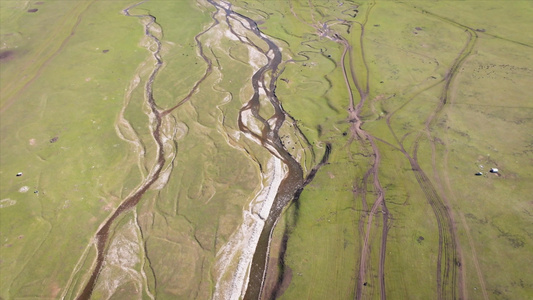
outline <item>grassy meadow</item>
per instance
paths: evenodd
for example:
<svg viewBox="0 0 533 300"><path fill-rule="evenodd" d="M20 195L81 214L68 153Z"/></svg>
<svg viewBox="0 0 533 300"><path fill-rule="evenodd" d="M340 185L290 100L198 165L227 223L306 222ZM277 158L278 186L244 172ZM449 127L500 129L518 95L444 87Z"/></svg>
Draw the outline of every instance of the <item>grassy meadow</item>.
<svg viewBox="0 0 533 300"><path fill-rule="evenodd" d="M472 51L460 66L447 91L447 103L431 123L430 138L422 138L417 159L451 212L458 239L461 266L459 296L474 299L529 298L533 292L530 272L520 266L531 262L531 201L530 134L532 107L529 102L531 89L527 83L533 77L530 51L532 42L528 35L521 34L524 25L532 23L520 11L532 12L530 2L518 1L504 7L498 2L468 1L410 2L406 4L377 0L368 15L363 42L369 73L370 96L363 109L364 129L384 142L378 142L381 158L379 175L391 219L387 242L385 270L386 295L393 298L427 299L436 297L437 224L432 211L412 174L409 162L396 147L400 146L394 136L398 137L407 151L411 152L417 133L423 132L426 120L436 108L449 70L468 40L465 27L471 28L477 36ZM275 8L267 4L248 5L247 10L268 11L269 18L261 25L265 33L280 39L296 62L288 63L282 76L288 80L278 83L278 95L283 101L284 108L297 120L304 134L318 147L325 140L334 144L329 164L323 167L301 196L298 207L292 206L285 215L292 226L278 228L279 232L290 231L285 257L285 270L290 269L291 282L281 299L347 299L355 296L363 236L359 222L363 213L361 195L354 195L369 164L363 149L344 135L348 130L346 109L349 103L339 66L340 46L325 38L319 38L311 25L338 17L339 11L316 2L314 12L307 3L291 1L292 10L281 3ZM375 218L371 235L371 263L363 293L364 298L379 298L378 255L381 218ZM353 27L349 34L338 25L337 30L353 43L354 53L358 52L360 31ZM370 2L361 2L353 25L371 7ZM490 16L499 19L503 15L516 17L489 23ZM373 191L370 185L366 201L374 201ZM500 174L488 173L491 167L500 168ZM356 61L358 76L366 76ZM392 131L386 124L389 115ZM483 176L473 176L478 171L483 171Z"/></svg>
<svg viewBox="0 0 533 300"><path fill-rule="evenodd" d="M342 70L370 89L360 115L364 131L373 136L381 159L378 174L389 216L384 265L385 293L391 299L437 299L437 270L439 225L406 155L414 156L449 212L457 243L457 297L467 299L527 299L533 296L533 233L533 142L532 125L533 39L526 29L533 26L531 1L286 1L235 1L231 9L256 21L259 29L282 49L283 68L275 93L294 122L288 118L279 134L292 155L298 158L307 173L321 160L327 142L333 146L329 160L304 189L298 201L289 205L275 230L271 258L283 258L284 283L275 296L280 299L374 299L380 297L379 250L382 245L383 213L379 208L370 221L369 209L378 198L372 179L363 180L376 157L367 143L358 141L350 132L349 96ZM157 19L151 29L161 44L162 65L152 85L156 107L163 112L165 174L144 194L138 205L113 222L104 265L93 292L93 299L211 299L217 283L219 253L243 221L243 213L260 189L271 154L238 132L239 111L252 95L251 78L255 69L252 50L231 34L220 15L214 24L215 9L206 1L174 1L150 0L130 10L131 18L121 14L133 1L6 1L0 3L0 299L74 299L85 286L97 256L93 238L99 227L127 197L143 183L156 163L157 145L152 135L154 123L146 98L146 84L154 68L156 43L144 34L148 13ZM342 66L343 45L321 34L326 27L349 42L351 54ZM268 119L275 110L264 100L259 114ZM360 260L367 231L369 253L365 262ZM361 263L366 263L364 278L359 278ZM266 48L263 42L250 34L248 38ZM356 88L351 84L356 104L360 101ZM197 40L207 60L201 56Z"/></svg>
<svg viewBox="0 0 533 300"><path fill-rule="evenodd" d="M0 211L1 257L0 297L6 299L32 297L59 297L75 265L100 223L127 192L134 188L140 178L134 164L136 158L129 150L129 146L118 138L115 132L114 123L123 101L124 90L138 64L147 55L137 47L141 34L136 28L137 20L122 17L120 11L128 2L52 1L37 5L34 1L2 1L2 51L13 51L12 57L1 62L1 146L0 155L2 167L0 173L2 207ZM31 8L39 8L36 13L27 13ZM28 192L21 192L21 187L28 187ZM17 172L23 172L22 176L16 177ZM113 30L109 30L109 24L113 24Z"/></svg>

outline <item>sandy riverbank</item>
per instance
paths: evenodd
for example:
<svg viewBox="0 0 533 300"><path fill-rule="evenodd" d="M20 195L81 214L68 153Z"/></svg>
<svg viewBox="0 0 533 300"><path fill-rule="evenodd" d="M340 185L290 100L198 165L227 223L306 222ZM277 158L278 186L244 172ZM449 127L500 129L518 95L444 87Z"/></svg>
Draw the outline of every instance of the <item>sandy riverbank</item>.
<svg viewBox="0 0 533 300"><path fill-rule="evenodd" d="M243 222L232 236L227 244L221 248L217 255L217 262L216 269L220 271L217 276L217 282L213 299L238 299L243 296L248 282L248 273L259 237L264 225L264 221L268 216L270 210L275 198L279 186L287 172L286 168L281 160L273 156L268 162L266 170L262 175L262 183L261 188L258 192L252 199L248 207L243 210Z"/></svg>

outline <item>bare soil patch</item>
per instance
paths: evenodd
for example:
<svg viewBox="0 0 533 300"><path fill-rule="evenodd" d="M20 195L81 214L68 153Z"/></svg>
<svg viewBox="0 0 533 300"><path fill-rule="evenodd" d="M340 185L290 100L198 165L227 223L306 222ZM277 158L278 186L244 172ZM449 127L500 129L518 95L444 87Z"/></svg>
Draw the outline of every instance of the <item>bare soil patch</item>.
<svg viewBox="0 0 533 300"><path fill-rule="evenodd" d="M293 272L292 270L289 266L285 265L284 273L283 275L283 279L279 288L276 292L276 299L282 296L285 291L286 291L290 284L293 276Z"/></svg>
<svg viewBox="0 0 533 300"><path fill-rule="evenodd" d="M281 272L278 259L269 259L267 271L269 274L265 283L264 284L263 298L268 299L279 299L287 289L291 282L293 276L293 272L291 268L287 265L283 265L283 271Z"/></svg>
<svg viewBox="0 0 533 300"><path fill-rule="evenodd" d="M14 57L14 51L10 50L6 50L4 51L0 51L0 61L8 61L13 59Z"/></svg>

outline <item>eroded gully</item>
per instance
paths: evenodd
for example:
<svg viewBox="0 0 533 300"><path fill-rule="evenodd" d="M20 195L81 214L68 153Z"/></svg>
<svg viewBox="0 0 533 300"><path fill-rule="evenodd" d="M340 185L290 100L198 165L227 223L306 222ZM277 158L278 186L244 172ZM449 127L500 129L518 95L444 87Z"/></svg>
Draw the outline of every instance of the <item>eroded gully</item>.
<svg viewBox="0 0 533 300"><path fill-rule="evenodd" d="M279 186L273 205L265 222L253 257L245 299L256 299L260 297L266 272L266 263L268 259L269 248L272 232L283 210L303 188L304 183L302 167L291 155L283 145L279 136L279 131L284 122L287 115L275 94L276 82L280 72L278 68L282 60L280 49L277 45L260 32L254 20L233 11L229 3L206 0L219 11L223 10L226 16L226 21L232 33L239 37L240 41L253 47L263 54L269 62L252 75L253 96L241 110L238 122L241 132L248 134L261 141L262 145L273 155L279 158L288 168L287 174ZM161 42L152 32L152 26L156 21L154 16L147 14L134 15L130 14L130 10L146 2L146 0L130 6L123 11L125 16L140 18L148 20L144 25L145 34L156 46L152 53L156 63L145 85L145 99L150 109L149 115L151 132L157 146L156 162L152 167L149 174L135 191L123 201L111 216L101 225L96 234L94 240L97 252L97 258L90 277L77 299L82 300L90 298L103 265L106 246L109 241L109 234L114 221L121 215L137 205L146 191L158 180L166 162L162 132L162 118L188 100L198 88L201 83L210 73L212 69L212 64L210 60L204 53L199 37L217 24L218 20L213 17L214 23L195 37L200 54L208 66L202 78L196 82L188 95L174 106L166 110L159 110L153 95L153 83L163 63L160 56ZM249 39L238 34L233 29L230 20L239 22L254 35L268 45L268 49L264 50ZM260 105L260 91L264 92L276 112L268 120L263 118L259 113ZM253 132L243 121L242 112L250 110L254 118L263 125L261 133ZM311 180L318 169L325 162L323 161L312 170L307 182ZM328 144L326 158L331 148Z"/></svg>
<svg viewBox="0 0 533 300"><path fill-rule="evenodd" d="M166 160L163 149L163 143L161 135L161 114L157 108L153 95L153 82L163 63L159 53L161 49L161 43L157 37L152 34L151 27L155 22L155 17L148 15L131 15L129 10L147 1L142 1L123 10L124 15L148 19L144 26L146 36L155 43L156 47L152 54L156 62L152 71L145 85L145 98L150 108L151 133L157 146L156 164L151 169L148 175L137 189L121 203L112 215L103 224L97 232L94 239L96 244L97 256L95 265L88 281L82 291L76 299L81 300L90 299L92 293L103 265L105 257L105 251L109 238L110 229L114 221L125 212L134 207L138 204L144 194L159 177Z"/></svg>
<svg viewBox="0 0 533 300"><path fill-rule="evenodd" d="M279 131L288 115L283 109L275 93L276 83L281 72L279 66L282 62L282 55L278 46L258 29L257 23L253 20L232 10L231 4L224 2L216 2L212 0L207 1L225 13L225 20L231 32L243 43L257 50L267 59L267 63L253 74L252 79L253 94L250 100L241 109L238 122L240 131L253 137L261 142L262 146L279 159L287 166L288 170L287 174L280 184L268 216L264 221L264 225L258 240L250 268L249 277L244 299L257 299L261 298L266 277L271 238L275 227L285 207L300 194L304 186L312 180L320 167L326 163L331 149L331 145L326 144L326 152L321 162L312 169L304 181L304 173L301 166L283 145L279 136ZM240 23L249 33L267 44L267 49L263 49L251 39L236 33L233 28L232 21ZM274 109L274 114L267 120L260 115L260 94L264 94ZM243 114L243 113L250 110L255 120L262 124L261 133L255 132L243 121Z"/></svg>
<svg viewBox="0 0 533 300"><path fill-rule="evenodd" d="M276 82L279 75L278 67L282 60L280 49L277 45L260 32L255 21L251 19L233 11L230 4L226 3L220 4L211 0L207 1L226 13L226 21L230 29L234 33L230 19L244 23L244 27L255 36L267 44L268 49L263 49L248 39L241 39L262 53L268 60L267 64L254 73L252 77L253 96L246 105L242 107L238 122L240 130L244 133L249 134L260 140L263 146L274 155L283 161L288 168L287 174L280 184L271 209L262 229L251 264L248 284L244 299L256 299L260 297L266 272L266 264L268 257L269 247L273 230L284 208L293 199L295 195L303 186L303 171L300 165L289 153L282 144L278 134L286 116L275 94ZM265 93L275 112L267 121L259 114L260 106L260 90ZM243 121L242 112L250 109L254 118L262 124L263 128L260 134L250 129Z"/></svg>

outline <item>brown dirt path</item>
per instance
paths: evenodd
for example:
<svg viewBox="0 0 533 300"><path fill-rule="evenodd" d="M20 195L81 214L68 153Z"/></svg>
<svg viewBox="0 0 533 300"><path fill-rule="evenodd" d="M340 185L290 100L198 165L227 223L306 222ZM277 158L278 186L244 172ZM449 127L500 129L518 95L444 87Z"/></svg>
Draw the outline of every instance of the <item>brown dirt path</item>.
<svg viewBox="0 0 533 300"><path fill-rule="evenodd" d="M447 72L443 80L424 89L414 94L410 100L409 100L395 111L389 114L386 119L390 131L393 135L400 148L399 150L404 154L409 161L418 183L426 196L428 202L434 211L439 231L439 248L437 262L437 299L457 298L457 287L462 296L466 295L465 288L464 276L460 267L461 265L462 255L455 227L453 214L449 206L449 202L446 197L439 194L428 177L418 163L418 151L421 140L424 136L428 139L433 150L435 147L431 132L431 128L447 103L453 80L457 74L460 67L472 51L476 41L477 35L472 29L431 13L424 11L443 21L447 22L465 29L467 33L467 40L464 47L460 50L456 58ZM440 83L444 83L441 93L438 105L426 119L423 131L417 134L411 150L412 154L407 152L403 144L404 140L409 134L404 135L400 141L396 135L392 126L391 120L395 113L400 110L422 92ZM436 171L435 159L432 159L432 168ZM457 272L462 274L457 278Z"/></svg>
<svg viewBox="0 0 533 300"><path fill-rule="evenodd" d="M369 80L369 68L366 59L364 49L364 40L365 26L368 20L369 15L376 2L371 2L365 14L365 19L359 24L361 31L358 42L359 49L364 68L361 70L354 69L354 60L353 49L349 42L343 37L337 33L333 34L329 38L338 43L342 44L344 48L340 63L342 67L344 80L349 96L348 118L352 140L357 140L363 148L368 149L372 158L371 165L363 178L361 188L357 189L357 194L361 194L363 201L363 205L366 206L366 197L367 191L366 187L368 178L372 175L372 181L376 197L371 208L367 213L363 213L359 222L359 230L364 237L360 252L359 263L359 270L355 294L355 298L359 299L363 298L363 290L366 282L371 280L366 278L368 273L371 269L370 252L370 242L374 216L382 215L382 223L378 267L378 278L380 294L380 299L386 299L385 270L386 246L388 231L391 225L389 220L390 214L386 205L384 189L381 185L379 178L379 167L381 160L381 156L374 137L369 133L362 129L363 123L361 116L361 111L368 97L370 91ZM352 84L358 92L359 102L355 106L354 96L352 90ZM349 77L346 67L346 56L348 53Z"/></svg>

